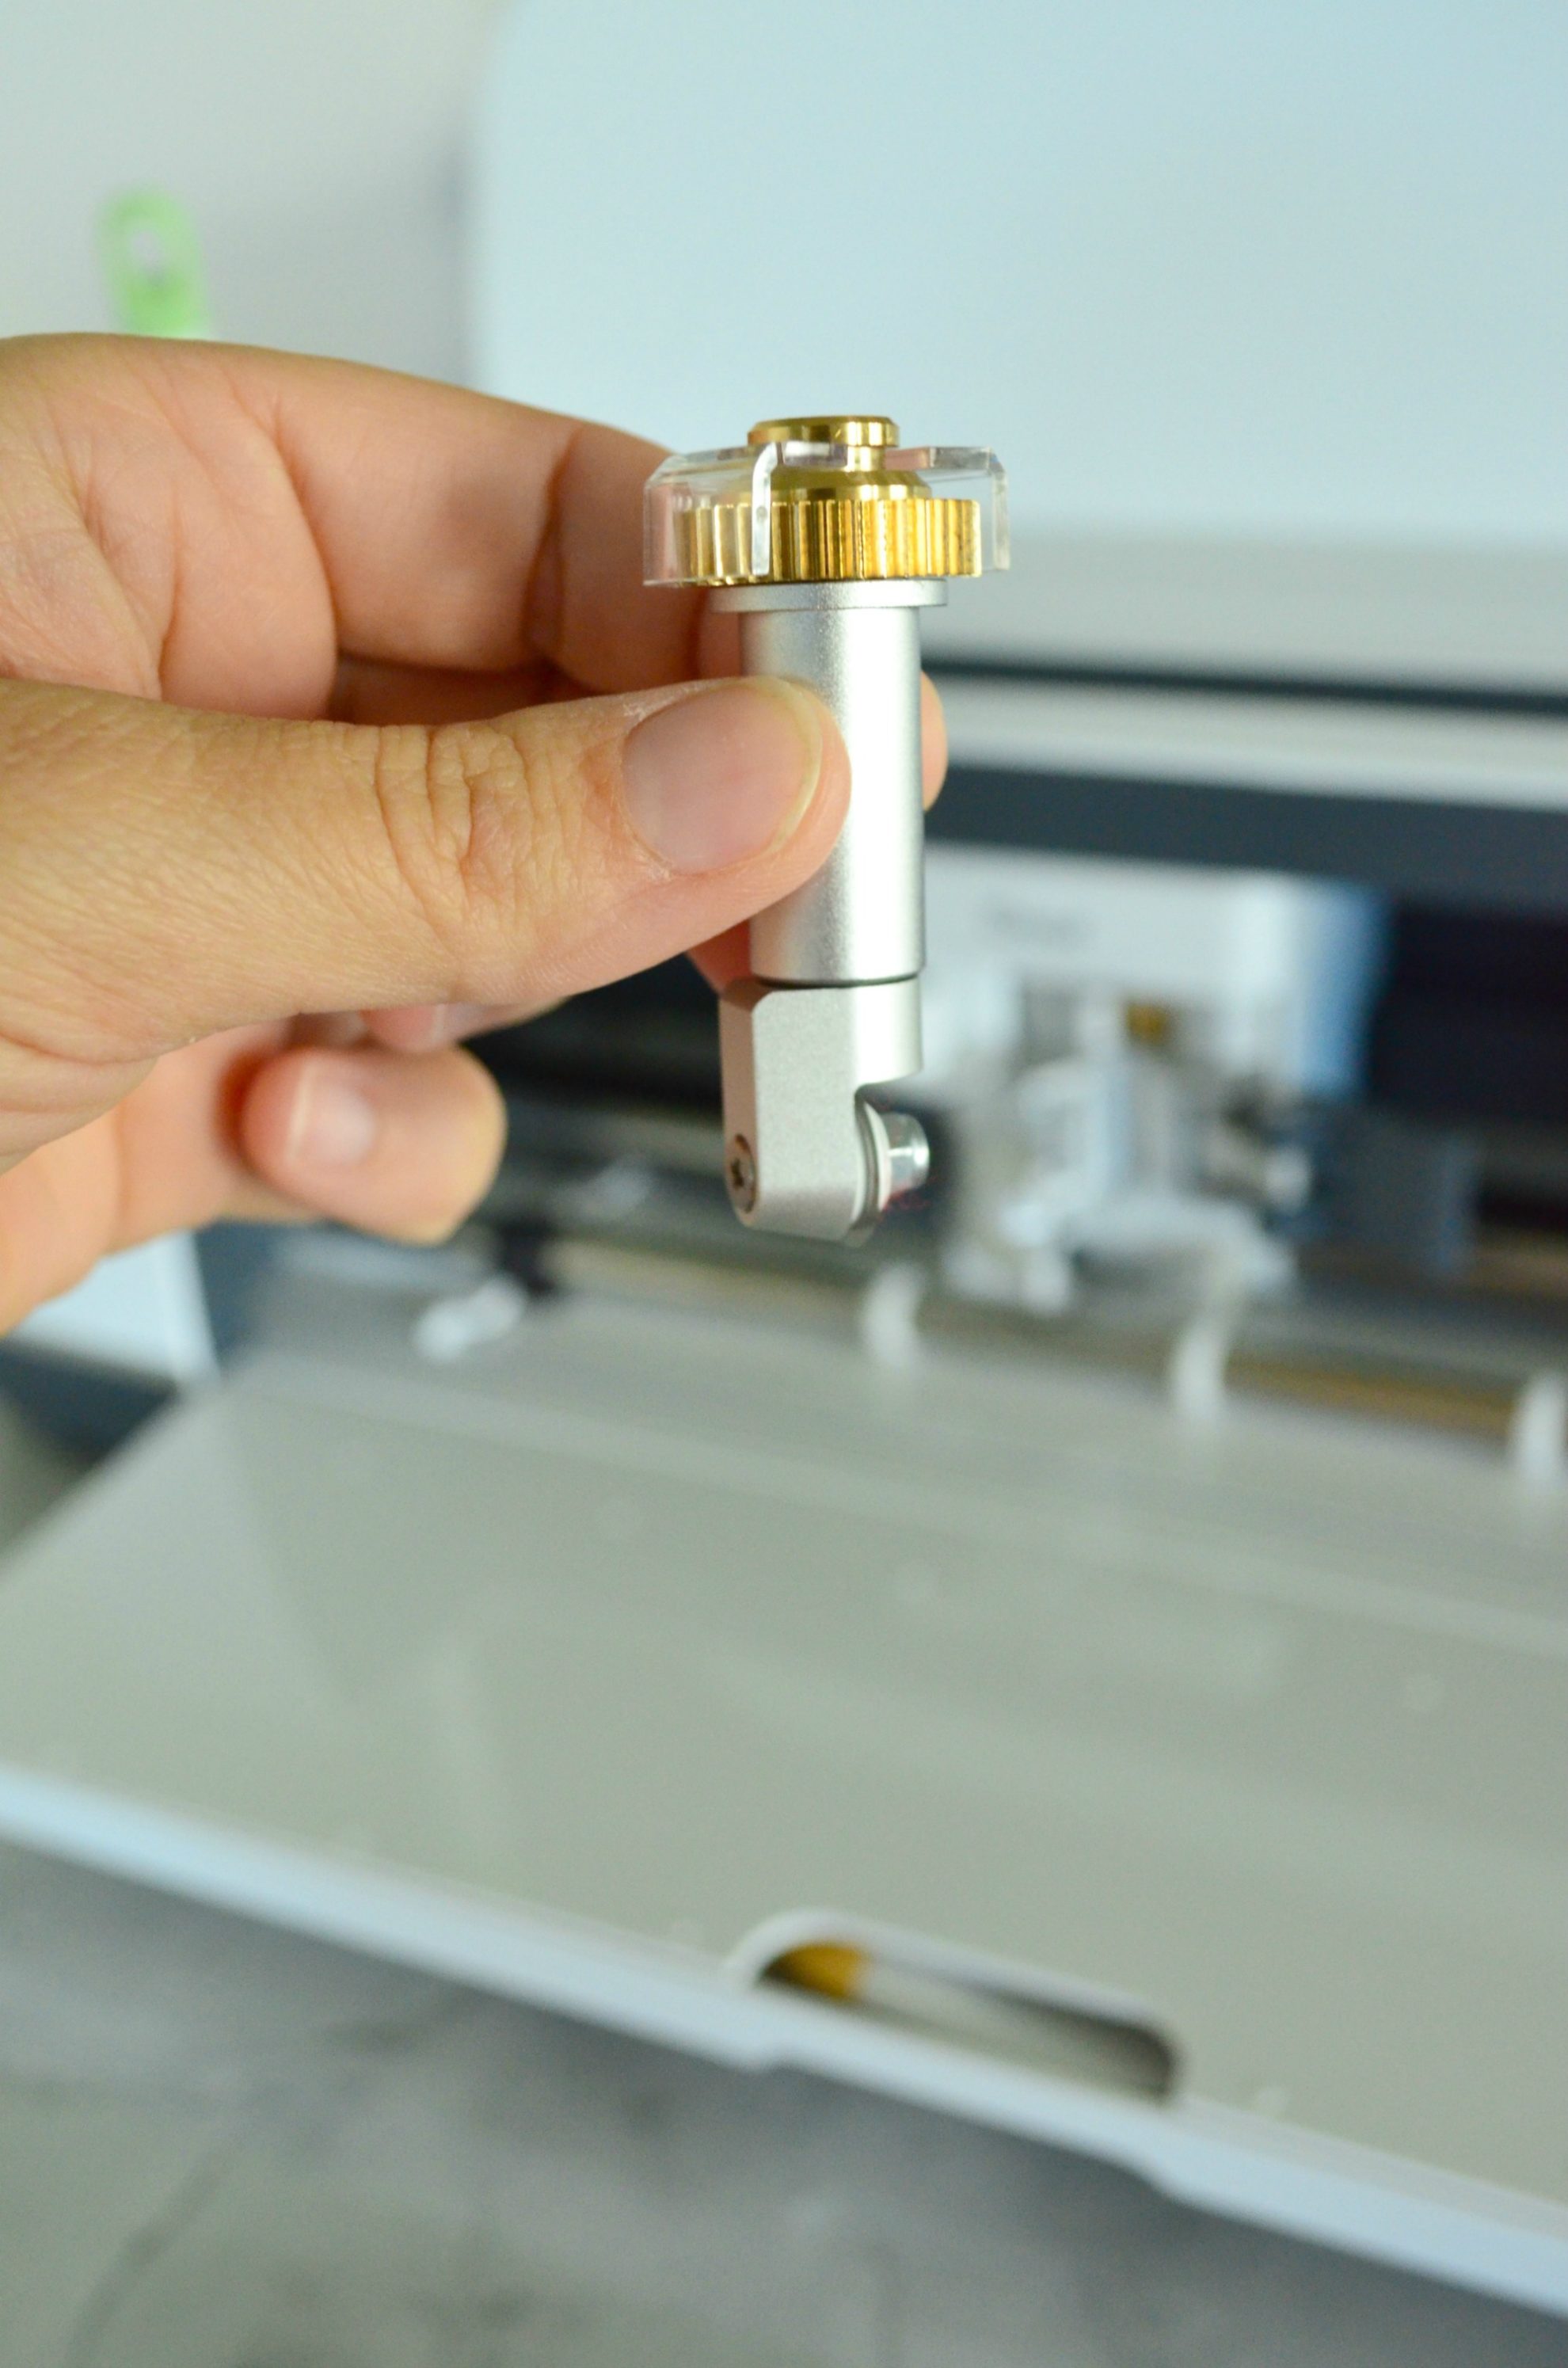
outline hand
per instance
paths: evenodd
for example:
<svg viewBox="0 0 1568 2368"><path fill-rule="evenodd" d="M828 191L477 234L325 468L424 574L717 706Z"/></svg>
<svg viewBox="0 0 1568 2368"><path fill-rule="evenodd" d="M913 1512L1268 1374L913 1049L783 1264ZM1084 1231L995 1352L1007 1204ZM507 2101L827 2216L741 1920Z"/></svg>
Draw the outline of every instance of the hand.
<svg viewBox="0 0 1568 2368"><path fill-rule="evenodd" d="M415 1240L449 1232L487 1187L502 1146L500 1098L457 1038L698 946L718 981L743 966L744 919L812 874L831 849L849 796L846 757L827 712L797 686L712 682L735 666L732 620L708 617L701 598L641 587L641 485L659 454L629 437L460 392L348 366L237 349L83 337L0 344L0 1329L119 1247L220 1216L331 1217ZM938 710L927 693L926 746L932 793L945 762Z"/></svg>

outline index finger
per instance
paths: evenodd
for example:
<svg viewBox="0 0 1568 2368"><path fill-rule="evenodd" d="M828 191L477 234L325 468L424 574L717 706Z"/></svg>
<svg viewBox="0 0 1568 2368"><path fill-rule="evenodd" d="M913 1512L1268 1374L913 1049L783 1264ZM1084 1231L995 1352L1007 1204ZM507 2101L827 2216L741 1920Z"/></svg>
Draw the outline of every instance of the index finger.
<svg viewBox="0 0 1568 2368"><path fill-rule="evenodd" d="M37 577L44 596L10 621L9 670L210 707L290 715L323 713L339 659L449 676L543 671L600 692L659 686L698 675L701 597L642 586L641 487L662 454L634 437L459 389L356 365L240 347L71 336L0 344L0 398L13 461L0 528L17 581ZM119 579L88 617L59 587ZM76 575L65 568L63 498L83 546Z"/></svg>
<svg viewBox="0 0 1568 2368"><path fill-rule="evenodd" d="M664 456L659 447L619 431L462 390L357 366L244 350L228 358L237 385L266 410L331 586L344 653L380 663L491 671L543 659L591 691L615 691L679 680L699 673L699 595L644 588L642 561L642 485Z"/></svg>

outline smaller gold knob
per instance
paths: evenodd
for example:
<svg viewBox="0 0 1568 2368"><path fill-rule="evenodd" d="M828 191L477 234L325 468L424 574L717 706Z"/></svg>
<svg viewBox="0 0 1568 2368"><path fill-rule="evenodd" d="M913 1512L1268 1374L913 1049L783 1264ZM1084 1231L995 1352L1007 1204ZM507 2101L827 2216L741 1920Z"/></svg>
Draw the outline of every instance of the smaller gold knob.
<svg viewBox="0 0 1568 2368"><path fill-rule="evenodd" d="M820 416L810 417L767 419L754 426L747 435L747 445L756 450L770 442L799 442L855 448L868 451L896 449L901 438L895 423L883 416Z"/></svg>

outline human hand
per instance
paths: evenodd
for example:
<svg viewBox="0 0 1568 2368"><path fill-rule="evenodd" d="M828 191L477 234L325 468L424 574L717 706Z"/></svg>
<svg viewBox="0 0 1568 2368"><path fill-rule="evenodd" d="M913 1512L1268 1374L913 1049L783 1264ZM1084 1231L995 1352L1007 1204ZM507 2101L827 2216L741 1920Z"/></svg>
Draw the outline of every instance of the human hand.
<svg viewBox="0 0 1568 2368"><path fill-rule="evenodd" d="M409 1239L438 1238L486 1189L502 1145L500 1098L458 1038L695 947L717 983L743 967L745 918L809 876L830 852L849 797L847 758L827 712L797 686L713 682L734 666L733 620L709 616L700 598L641 588L641 487L657 451L614 431L354 366L237 349L84 337L0 343L0 1330L78 1278L105 1252L214 1217L324 1215ZM926 691L927 794L945 765L939 711Z"/></svg>

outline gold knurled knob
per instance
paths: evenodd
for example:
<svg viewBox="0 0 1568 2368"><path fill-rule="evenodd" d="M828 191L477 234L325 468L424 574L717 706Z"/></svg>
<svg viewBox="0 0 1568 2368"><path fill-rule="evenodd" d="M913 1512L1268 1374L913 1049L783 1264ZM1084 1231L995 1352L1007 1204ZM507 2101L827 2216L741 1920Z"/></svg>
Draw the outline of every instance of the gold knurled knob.
<svg viewBox="0 0 1568 2368"><path fill-rule="evenodd" d="M679 581L713 585L903 580L979 575L983 565L980 504L976 500L934 494L915 471L886 465L881 456L898 448L898 430L882 416L836 416L765 420L750 430L748 447L798 443L838 448L829 465L783 461L773 471L768 492L768 565L765 575L753 571L753 506L740 494L697 500L676 521L676 557Z"/></svg>

